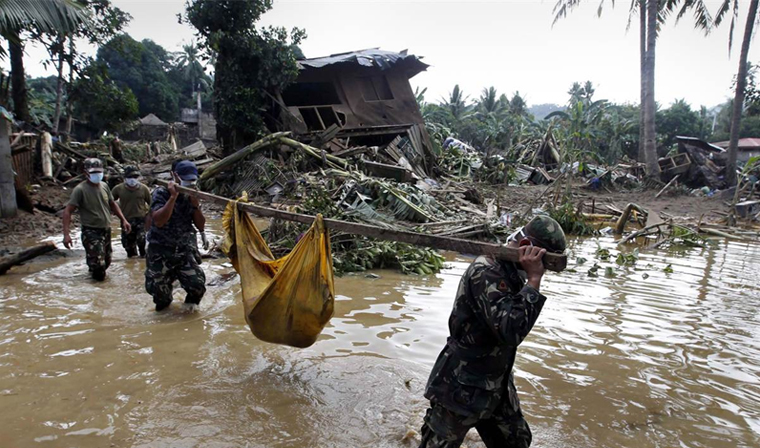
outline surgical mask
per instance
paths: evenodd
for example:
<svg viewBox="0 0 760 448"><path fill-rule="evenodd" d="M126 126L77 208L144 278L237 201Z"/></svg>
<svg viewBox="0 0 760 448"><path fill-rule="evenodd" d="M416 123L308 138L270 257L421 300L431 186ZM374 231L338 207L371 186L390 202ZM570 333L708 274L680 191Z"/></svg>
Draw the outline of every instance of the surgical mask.
<svg viewBox="0 0 760 448"><path fill-rule="evenodd" d="M137 178L126 178L125 181L126 185L131 188L134 188L138 186L139 184L139 182Z"/></svg>
<svg viewBox="0 0 760 448"><path fill-rule="evenodd" d="M195 188L197 181L188 181L182 180L181 179L180 184L182 187Z"/></svg>
<svg viewBox="0 0 760 448"><path fill-rule="evenodd" d="M97 184L101 182L103 178L103 173L101 172L97 172L93 173L89 173L89 179L91 183Z"/></svg>

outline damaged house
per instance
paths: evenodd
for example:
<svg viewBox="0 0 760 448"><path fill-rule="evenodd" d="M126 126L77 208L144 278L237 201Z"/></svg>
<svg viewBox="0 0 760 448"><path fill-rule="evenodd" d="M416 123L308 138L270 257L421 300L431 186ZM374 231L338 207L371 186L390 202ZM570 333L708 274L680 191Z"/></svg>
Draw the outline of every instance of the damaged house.
<svg viewBox="0 0 760 448"><path fill-rule="evenodd" d="M428 68L419 58L404 51L399 53L372 49L297 61L300 71L297 80L281 93L276 100L280 107L279 120L282 130L289 130L336 155L355 154L363 148L377 148L384 152L398 165L405 167L421 177L429 177L434 163L431 143L409 79Z"/></svg>

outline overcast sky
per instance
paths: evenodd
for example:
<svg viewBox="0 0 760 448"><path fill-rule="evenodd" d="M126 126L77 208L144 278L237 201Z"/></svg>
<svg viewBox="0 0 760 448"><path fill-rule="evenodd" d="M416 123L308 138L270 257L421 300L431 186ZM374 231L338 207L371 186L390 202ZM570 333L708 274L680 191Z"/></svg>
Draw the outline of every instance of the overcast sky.
<svg viewBox="0 0 760 448"><path fill-rule="evenodd" d="M635 18L630 30L626 32L629 2L618 0L615 8L606 8L599 19L595 13L600 0L590 0L552 27L554 0L448 1L353 1L275 0L273 9L263 17L261 24L304 28L309 37L300 45L308 58L373 47L396 51L407 49L432 66L412 79L412 86L428 87L427 100L438 100L458 84L474 99L485 86L495 86L500 93L520 92L531 105L550 102L563 104L567 99L567 91L574 81L592 80L597 89L597 97L619 102L639 102L638 25ZM656 100L666 106L681 97L696 107L717 105L731 95L730 85L737 68L746 9L741 9L731 58L728 53L728 22L707 36L693 28L690 15L677 24L671 21L661 33L657 48ZM179 24L175 16L184 9L184 0L114 0L114 4L134 16L126 31L137 40L149 38L171 51L178 50L181 44L193 40L192 27ZM39 49L29 48L26 68L32 77L53 73L37 62L46 54ZM750 51L750 61L757 61L760 49ZM721 1L708 1L714 12Z"/></svg>

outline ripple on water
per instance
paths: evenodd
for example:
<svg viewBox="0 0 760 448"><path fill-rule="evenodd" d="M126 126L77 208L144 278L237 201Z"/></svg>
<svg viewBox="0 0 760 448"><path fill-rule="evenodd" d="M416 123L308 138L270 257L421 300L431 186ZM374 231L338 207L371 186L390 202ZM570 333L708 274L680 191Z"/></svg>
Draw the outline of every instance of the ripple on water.
<svg viewBox="0 0 760 448"><path fill-rule="evenodd" d="M335 315L316 344L304 351L255 341L244 322L239 301L240 282L221 259L203 264L210 286L199 313L185 313L177 303L166 313L156 314L143 288L144 260L126 260L116 237L114 263L104 283L88 281L82 254L25 276L6 276L0 284L0 360L0 417L5 422L0 437L13 445L140 446L325 446L407 447L406 437L414 438L427 404L422 395L427 376L448 334L448 318L461 275L472 259L454 257L440 274L422 277L377 270L378 280L352 275L336 279ZM598 246L618 253L612 238L573 241L572 250L589 261L561 274L547 275L542 290L549 298L530 336L521 344L515 375L524 410L532 426L536 446L652 447L663 446L713 447L760 446L760 306L760 245L731 242L673 253L661 249L642 253L634 267L622 267L595 259ZM598 278L586 274L595 261L603 265ZM614 267L612 278L603 275L606 266ZM472 435L469 445L480 446Z"/></svg>

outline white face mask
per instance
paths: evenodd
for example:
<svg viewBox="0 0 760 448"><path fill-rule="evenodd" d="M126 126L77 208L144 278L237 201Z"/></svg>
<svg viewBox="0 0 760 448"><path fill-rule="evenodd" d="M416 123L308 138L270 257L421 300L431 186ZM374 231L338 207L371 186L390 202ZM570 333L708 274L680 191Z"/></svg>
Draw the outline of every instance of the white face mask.
<svg viewBox="0 0 760 448"><path fill-rule="evenodd" d="M197 181L188 181L182 180L181 179L180 184L182 187L193 188L196 186Z"/></svg>
<svg viewBox="0 0 760 448"><path fill-rule="evenodd" d="M99 184L102 180L103 178L103 174L101 171L100 173L96 172L97 173L90 173L89 175L89 181L95 184Z"/></svg>
<svg viewBox="0 0 760 448"><path fill-rule="evenodd" d="M131 188L134 188L138 186L139 182L137 178L126 178L125 181L126 185Z"/></svg>

